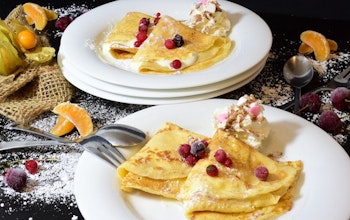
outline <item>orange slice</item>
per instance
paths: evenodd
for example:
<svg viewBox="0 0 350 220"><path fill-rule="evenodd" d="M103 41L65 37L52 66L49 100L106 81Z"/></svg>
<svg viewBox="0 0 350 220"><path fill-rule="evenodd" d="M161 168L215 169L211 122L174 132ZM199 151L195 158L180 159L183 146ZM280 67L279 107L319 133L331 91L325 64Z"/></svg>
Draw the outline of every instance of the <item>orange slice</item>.
<svg viewBox="0 0 350 220"><path fill-rule="evenodd" d="M330 55L330 49L329 44L327 40L324 35L315 31L309 30L302 32L300 36L301 41L305 43L311 47L313 49L316 60L320 61L324 61L328 59Z"/></svg>
<svg viewBox="0 0 350 220"><path fill-rule="evenodd" d="M47 24L48 21L46 13L44 8L39 5L34 3L29 2L24 4L23 3L23 8L24 12L26 15L26 19L28 23L34 23L36 29L39 30L43 30Z"/></svg>
<svg viewBox="0 0 350 220"><path fill-rule="evenodd" d="M62 136L69 133L70 132L75 128L75 125L64 117L60 115L59 115L56 122L55 126L51 129L50 133L57 136Z"/></svg>
<svg viewBox="0 0 350 220"><path fill-rule="evenodd" d="M306 44L307 43L302 42L299 47L298 52L302 54L309 54L313 53L313 48ZM337 42L331 39L327 39L330 49L330 51L336 51L338 50L338 46Z"/></svg>
<svg viewBox="0 0 350 220"><path fill-rule="evenodd" d="M53 110L54 113L59 115L63 117L74 125L78 131L80 135L84 137L87 136L93 132L93 125L91 117L85 109L81 107L76 104L68 102L64 102L56 106Z"/></svg>

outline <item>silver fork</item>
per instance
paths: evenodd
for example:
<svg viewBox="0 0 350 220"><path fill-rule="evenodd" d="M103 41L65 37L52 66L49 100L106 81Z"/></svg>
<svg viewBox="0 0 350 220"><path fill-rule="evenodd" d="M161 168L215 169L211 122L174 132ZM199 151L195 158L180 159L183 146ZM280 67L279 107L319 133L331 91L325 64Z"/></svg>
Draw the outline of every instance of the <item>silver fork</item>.
<svg viewBox="0 0 350 220"><path fill-rule="evenodd" d="M120 151L115 148L111 143L104 138L100 136L96 135L92 135L84 139L79 143L84 149L93 154L97 156L107 162L111 164L112 166L117 167L123 162L126 160L124 156L120 153Z"/></svg>
<svg viewBox="0 0 350 220"><path fill-rule="evenodd" d="M77 144L83 147L84 149L111 164L112 166L117 167L126 160L122 153L103 137L94 134L87 137L75 139L76 140L71 140L63 137L59 137L46 132L34 127L21 125L17 123L15 126L11 125L4 127L10 130L17 130L26 132L46 138L56 141L60 143L69 144Z"/></svg>
<svg viewBox="0 0 350 220"><path fill-rule="evenodd" d="M309 93L310 92L317 93L323 91L331 91L338 87L342 86L345 87L350 88L350 65L333 79L326 84L322 86L316 88L308 92ZM280 108L285 110L289 109L294 106L294 101L291 101L279 107Z"/></svg>

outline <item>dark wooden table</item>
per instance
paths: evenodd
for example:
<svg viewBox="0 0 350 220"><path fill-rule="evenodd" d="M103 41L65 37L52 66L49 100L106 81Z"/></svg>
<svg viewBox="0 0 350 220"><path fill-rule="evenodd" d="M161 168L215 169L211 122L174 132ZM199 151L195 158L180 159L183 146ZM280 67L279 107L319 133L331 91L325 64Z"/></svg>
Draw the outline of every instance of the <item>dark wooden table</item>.
<svg viewBox="0 0 350 220"><path fill-rule="evenodd" d="M293 92L290 86L284 82L282 72L282 67L285 61L291 56L296 54L300 43L299 36L301 32L308 29L315 30L322 33L329 38L336 40L339 44L339 48L338 52L342 54L349 54L350 44L350 22L345 15L337 16L337 9L340 13L344 8L332 9L332 13L323 16L317 13L314 16L302 11L295 11L287 9L278 10L278 5L268 11L266 5L260 6L248 1L242 1L242 4L252 8L265 20L272 30L273 36L273 44L266 65L259 76L251 82L243 87L223 95L218 98L237 99L245 94L253 94L258 98L262 99L267 105L278 107L289 100L293 100ZM46 204L45 202L31 203L26 202L21 196L8 196L3 190L5 184L0 182L0 219L12 220L13 219L31 219L35 220L48 219L83 219L75 200L73 192L65 198ZM137 105L120 103L102 99L81 91L77 89L72 101L80 104L89 109L92 114L95 123L104 124L111 122L111 117L119 118L137 111L149 107L144 105ZM342 70L346 68L350 63L350 55L335 60L329 64L328 71L321 76L317 74L309 85L302 89L304 93L329 81ZM45 1L32 1L54 9L70 7L70 5L83 6L90 9L110 1L102 0L100 1L91 1L87 2L79 1L70 2L64 1L56 1L49 3ZM11 9L17 5L26 1L10 0L2 0L0 3L0 16L3 20ZM349 155L350 153L350 137L348 137L349 130L343 132L343 139L339 140L334 136ZM0 141L8 141L24 134L2 130L0 133ZM13 152L0 152L0 162L10 161ZM51 41L54 46L58 48L60 38L52 33L56 31L52 28ZM317 123L317 118L309 114L300 115L313 123ZM0 116L0 125L5 125L11 122L2 116ZM344 129L349 128L350 124L350 118L344 118ZM43 154L51 153L58 149L51 149L40 152ZM93 108L101 108L101 111L90 110ZM38 120L44 120L46 116L49 117L49 113Z"/></svg>

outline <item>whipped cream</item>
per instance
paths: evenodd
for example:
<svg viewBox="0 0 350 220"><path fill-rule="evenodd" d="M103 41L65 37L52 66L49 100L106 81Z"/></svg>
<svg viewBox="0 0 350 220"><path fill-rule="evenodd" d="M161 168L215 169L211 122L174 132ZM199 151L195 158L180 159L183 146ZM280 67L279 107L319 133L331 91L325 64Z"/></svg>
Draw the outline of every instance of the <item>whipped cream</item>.
<svg viewBox="0 0 350 220"><path fill-rule="evenodd" d="M202 0L194 5L191 10L190 14L190 18L185 21L184 20L184 24L201 32L209 35L216 36L220 36L224 37L228 36L229 32L231 28L231 23L227 16L226 12L220 8L220 4L215 0Z"/></svg>
<svg viewBox="0 0 350 220"><path fill-rule="evenodd" d="M214 112L214 125L216 129L223 129L231 131L235 136L237 138L243 141L249 145L255 148L259 148L262 144L263 140L268 137L270 129L267 119L263 116L264 109L261 100L256 99L253 95L243 95L238 101L236 105L232 105L224 108L223 109L219 109Z"/></svg>

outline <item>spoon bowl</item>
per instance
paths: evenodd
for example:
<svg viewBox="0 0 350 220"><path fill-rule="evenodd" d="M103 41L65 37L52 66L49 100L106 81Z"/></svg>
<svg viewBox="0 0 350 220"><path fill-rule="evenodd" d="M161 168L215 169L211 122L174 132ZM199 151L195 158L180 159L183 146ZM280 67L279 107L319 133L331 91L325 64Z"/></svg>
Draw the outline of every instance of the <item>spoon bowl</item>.
<svg viewBox="0 0 350 220"><path fill-rule="evenodd" d="M301 93L301 88L307 85L312 79L314 74L313 67L311 63L305 56L301 55L295 55L287 60L283 67L283 74L286 81L288 83L295 88L295 98L294 113L297 113L299 109L299 104Z"/></svg>

